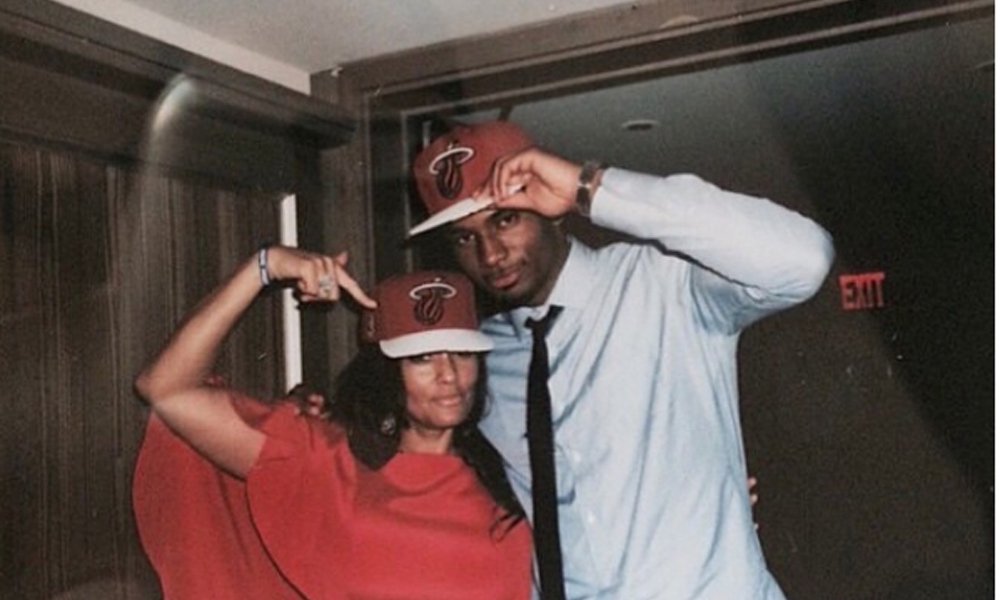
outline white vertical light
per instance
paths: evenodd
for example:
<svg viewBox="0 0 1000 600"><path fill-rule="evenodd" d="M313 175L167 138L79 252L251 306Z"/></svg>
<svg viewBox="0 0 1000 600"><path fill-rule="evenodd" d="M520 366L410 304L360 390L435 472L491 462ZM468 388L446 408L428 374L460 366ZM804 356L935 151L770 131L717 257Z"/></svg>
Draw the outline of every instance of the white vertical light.
<svg viewBox="0 0 1000 600"><path fill-rule="evenodd" d="M299 311L291 289L283 289L282 294L282 315L284 339L284 353L285 375L284 385L285 391L302 382L302 361L301 324ZM288 246L298 246L296 214L296 195L288 195L280 202L280 244Z"/></svg>

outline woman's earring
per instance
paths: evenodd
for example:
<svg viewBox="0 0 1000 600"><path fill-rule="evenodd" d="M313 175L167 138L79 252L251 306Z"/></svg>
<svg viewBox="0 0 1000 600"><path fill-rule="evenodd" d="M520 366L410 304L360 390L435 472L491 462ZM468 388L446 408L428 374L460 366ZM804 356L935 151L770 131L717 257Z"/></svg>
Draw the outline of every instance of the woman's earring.
<svg viewBox="0 0 1000 600"><path fill-rule="evenodd" d="M385 436L391 436L395 433L397 425L394 415L389 414L381 421L380 426L380 433Z"/></svg>

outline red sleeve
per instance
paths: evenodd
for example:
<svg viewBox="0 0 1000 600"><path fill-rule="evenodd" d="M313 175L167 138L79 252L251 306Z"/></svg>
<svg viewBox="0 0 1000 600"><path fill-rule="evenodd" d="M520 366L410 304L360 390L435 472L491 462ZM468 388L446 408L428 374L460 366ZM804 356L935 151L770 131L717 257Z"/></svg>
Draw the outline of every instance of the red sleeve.
<svg viewBox="0 0 1000 600"><path fill-rule="evenodd" d="M155 417L151 416L139 453L133 484L133 503L140 540L160 580L165 600L189 600L205 598L216 600L299 600L303 598L283 577L266 552L252 523L246 500L246 489L243 482L222 472L196 452ZM249 423L258 425L272 412L268 406L243 398L234 398L234 405Z"/></svg>
<svg viewBox="0 0 1000 600"><path fill-rule="evenodd" d="M351 542L349 527L357 478L356 463L350 453L343 430L323 421L295 417L291 406L277 410L263 428L268 436L257 463L247 476L247 492L252 518L268 552L288 579L307 597L316 599L337 597L347 588L350 574L344 571L350 563Z"/></svg>

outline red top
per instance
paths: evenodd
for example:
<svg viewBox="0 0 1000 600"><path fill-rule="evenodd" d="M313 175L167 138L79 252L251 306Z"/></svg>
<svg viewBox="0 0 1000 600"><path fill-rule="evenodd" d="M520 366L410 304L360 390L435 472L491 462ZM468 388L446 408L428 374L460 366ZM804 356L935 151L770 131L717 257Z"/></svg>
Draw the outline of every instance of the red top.
<svg viewBox="0 0 1000 600"><path fill-rule="evenodd" d="M255 600L411 599L522 600L531 597L531 535L524 521L503 535L504 525L493 528L499 510L468 466L457 456L398 454L376 473L354 460L341 427L296 414L291 404L273 408L234 394L234 405L247 421L269 435L260 457L245 483L218 470L167 429L157 418L151 418L139 457L134 483L134 503L141 541L162 583L165 600Z"/></svg>

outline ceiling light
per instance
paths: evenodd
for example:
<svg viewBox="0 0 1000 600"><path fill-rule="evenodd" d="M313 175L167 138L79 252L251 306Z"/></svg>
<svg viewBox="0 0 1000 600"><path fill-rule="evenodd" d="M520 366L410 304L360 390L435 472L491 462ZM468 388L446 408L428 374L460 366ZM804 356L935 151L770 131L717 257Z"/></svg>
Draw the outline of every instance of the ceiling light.
<svg viewBox="0 0 1000 600"><path fill-rule="evenodd" d="M622 123L621 128L626 131L633 132L642 132L649 131L659 126L659 122L652 119L632 119Z"/></svg>

